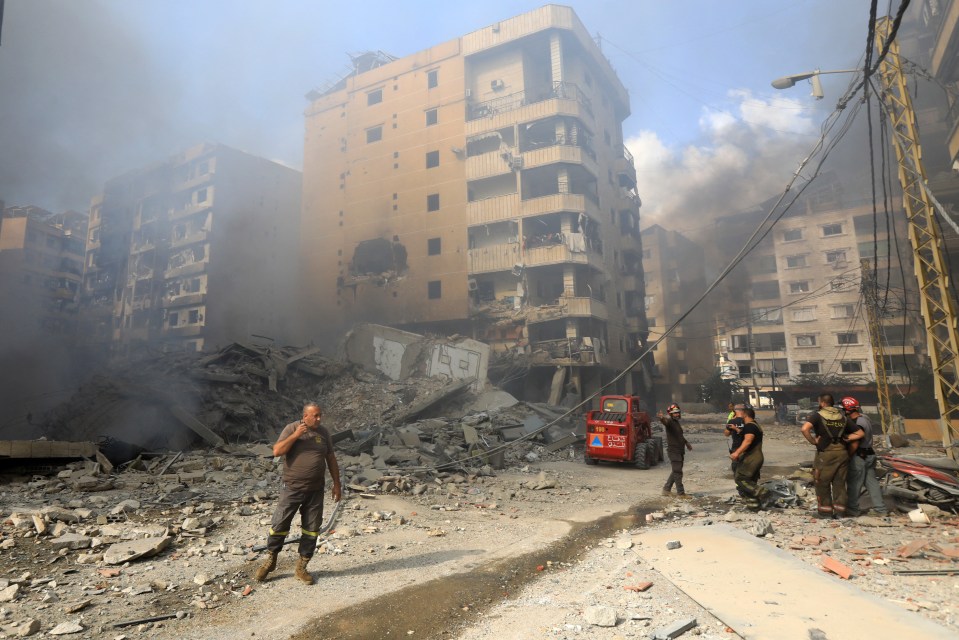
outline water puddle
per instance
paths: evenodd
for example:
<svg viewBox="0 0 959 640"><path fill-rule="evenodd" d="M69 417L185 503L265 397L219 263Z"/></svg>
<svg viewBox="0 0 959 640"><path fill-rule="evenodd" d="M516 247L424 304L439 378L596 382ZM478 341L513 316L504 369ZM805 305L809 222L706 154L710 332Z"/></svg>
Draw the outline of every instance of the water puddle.
<svg viewBox="0 0 959 640"><path fill-rule="evenodd" d="M498 560L485 567L411 586L324 616L308 624L304 631L292 636L292 640L314 640L322 638L335 638L339 640L359 640L414 637L420 640L454 637L456 629L465 625L496 604L517 595L525 585L549 573L552 569L546 563L567 563L575 561L587 548L621 530L639 527L645 522L646 511L632 510L615 514L587 523L575 523L570 534L543 549L520 556Z"/></svg>

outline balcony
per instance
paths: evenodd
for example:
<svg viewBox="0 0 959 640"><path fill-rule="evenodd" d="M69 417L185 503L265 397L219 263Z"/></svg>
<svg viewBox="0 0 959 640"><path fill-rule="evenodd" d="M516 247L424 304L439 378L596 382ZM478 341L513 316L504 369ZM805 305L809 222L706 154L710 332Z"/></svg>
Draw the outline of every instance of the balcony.
<svg viewBox="0 0 959 640"><path fill-rule="evenodd" d="M522 217L535 216L565 211L576 212L586 212L586 198L583 194L563 193L558 193L522 200L520 204Z"/></svg>
<svg viewBox="0 0 959 640"><path fill-rule="evenodd" d="M161 306L165 308L170 308L184 306L194 306L205 303L206 293L188 293L174 296L164 296L161 302Z"/></svg>
<svg viewBox="0 0 959 640"><path fill-rule="evenodd" d="M473 274L508 270L512 270L515 265L520 263L520 247L518 243L507 243L476 249L470 249L467 254L468 262L468 273Z"/></svg>
<svg viewBox="0 0 959 640"><path fill-rule="evenodd" d="M171 240L170 246L172 249L207 240L208 234L207 230L198 230L190 233L182 237Z"/></svg>
<svg viewBox="0 0 959 640"><path fill-rule="evenodd" d="M635 190L637 186L637 179L635 166L633 156L624 145L619 148L620 156L616 159L615 166L620 186L627 190Z"/></svg>
<svg viewBox="0 0 959 640"><path fill-rule="evenodd" d="M517 218L521 213L520 202L518 193L513 193L479 200L468 203L468 224L472 226L505 221Z"/></svg>
<svg viewBox="0 0 959 640"><path fill-rule="evenodd" d="M170 268L164 272L163 277L167 279L183 276L199 274L204 272L208 264L206 261L201 261L184 264L176 267Z"/></svg>
<svg viewBox="0 0 959 640"><path fill-rule="evenodd" d="M546 166L558 163L579 164L589 171L594 177L598 176L598 165L594 154L591 150L578 146L562 144L557 144L550 146L528 151L522 155L524 169Z"/></svg>
<svg viewBox="0 0 959 640"><path fill-rule="evenodd" d="M144 253L155 249L155 246L153 242L145 242L134 246L131 253L136 254Z"/></svg>
<svg viewBox="0 0 959 640"><path fill-rule="evenodd" d="M503 128L515 123L537 120L553 115L567 115L584 121L594 118L590 100L574 83L554 82L552 91L533 93L522 91L480 103L467 105L467 122L466 133L467 137L489 131Z"/></svg>
<svg viewBox="0 0 959 640"><path fill-rule="evenodd" d="M191 337L201 335L204 325L196 324L194 325L189 325L165 328L164 335L170 337Z"/></svg>
<svg viewBox="0 0 959 640"><path fill-rule="evenodd" d="M527 323L535 323L564 318L579 317L595 317L605 321L609 319L606 304L588 297L560 297L556 304L542 305L530 308L527 314Z"/></svg>
<svg viewBox="0 0 959 640"><path fill-rule="evenodd" d="M478 155L467 157L465 162L466 180L476 180L509 173L515 169L508 161L511 156L500 151L494 151Z"/></svg>
<svg viewBox="0 0 959 640"><path fill-rule="evenodd" d="M177 220L185 218L210 209L212 206L212 200L207 200L206 202L195 204L191 204L181 209L173 209L170 213L170 220Z"/></svg>
<svg viewBox="0 0 959 640"><path fill-rule="evenodd" d="M602 364L604 355L596 352L593 347L585 345L581 339L573 338L534 342L530 346L531 351L530 356L531 363L535 365L586 366Z"/></svg>
<svg viewBox="0 0 959 640"><path fill-rule="evenodd" d="M565 243L555 245L530 248L525 251L522 261L526 267L533 267L567 263L587 264L601 270L604 266L601 255L593 251L577 252L572 251Z"/></svg>

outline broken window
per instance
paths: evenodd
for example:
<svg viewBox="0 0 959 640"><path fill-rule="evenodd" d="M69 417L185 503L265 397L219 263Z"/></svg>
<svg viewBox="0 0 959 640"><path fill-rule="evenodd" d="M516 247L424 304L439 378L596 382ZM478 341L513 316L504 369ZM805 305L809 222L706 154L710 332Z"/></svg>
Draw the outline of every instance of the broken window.
<svg viewBox="0 0 959 640"><path fill-rule="evenodd" d="M382 126L376 126L366 130L366 139L367 143L370 143L382 140Z"/></svg>
<svg viewBox="0 0 959 640"><path fill-rule="evenodd" d="M841 373L863 373L863 366L861 361L841 361Z"/></svg>
<svg viewBox="0 0 959 640"><path fill-rule="evenodd" d="M837 345L852 345L859 344L858 332L849 332L845 333L841 333L837 334Z"/></svg>
<svg viewBox="0 0 959 640"><path fill-rule="evenodd" d="M194 309L189 311L188 322L190 324L196 324L200 321L200 317L199 310Z"/></svg>
<svg viewBox="0 0 959 640"><path fill-rule="evenodd" d="M171 312L168 317L168 323L170 327L175 327L178 323L178 312Z"/></svg>
<svg viewBox="0 0 959 640"><path fill-rule="evenodd" d="M840 235L843 233L842 224L838 223L833 224L829 224L822 227L822 233L823 237L827 237L831 236Z"/></svg>
<svg viewBox="0 0 959 640"><path fill-rule="evenodd" d="M196 200L197 203L202 203L206 201L208 196L207 190L208 189L204 188L197 191Z"/></svg>
<svg viewBox="0 0 959 640"><path fill-rule="evenodd" d="M431 109L426 111L426 126L436 125L438 121L438 109Z"/></svg>
<svg viewBox="0 0 959 640"><path fill-rule="evenodd" d="M778 298L780 294L778 281L761 281L752 283L751 287L752 291L752 296L754 300L762 300Z"/></svg>
<svg viewBox="0 0 959 640"><path fill-rule="evenodd" d="M437 299L441 298L441 281L438 280L434 281L428 281L428 299Z"/></svg>
<svg viewBox="0 0 959 640"><path fill-rule="evenodd" d="M439 150L435 151L431 151L426 153L426 169L433 168L439 166Z"/></svg>
<svg viewBox="0 0 959 640"><path fill-rule="evenodd" d="M427 211L429 212L438 211L440 208L440 197L438 193L434 194L427 194Z"/></svg>
<svg viewBox="0 0 959 640"><path fill-rule="evenodd" d="M799 347L812 347L816 346L817 339L816 335L809 334L805 335L796 335L796 345Z"/></svg>
<svg viewBox="0 0 959 640"><path fill-rule="evenodd" d="M428 241L428 256L441 255L441 238L429 238Z"/></svg>
<svg viewBox="0 0 959 640"><path fill-rule="evenodd" d="M803 236L803 228L798 228L796 229L789 229L783 231L783 241L794 241L801 240Z"/></svg>
<svg viewBox="0 0 959 640"><path fill-rule="evenodd" d="M390 272L397 273L405 271L407 267L407 253L405 246L396 241L392 242L384 238L377 238L360 242L355 249L351 265L351 272L355 275L366 275L381 274Z"/></svg>
<svg viewBox="0 0 959 640"><path fill-rule="evenodd" d="M793 294L809 292L810 290L810 286L809 281L798 281L794 282L789 282L789 292Z"/></svg>
<svg viewBox="0 0 959 640"><path fill-rule="evenodd" d="M382 89L377 89L372 91L367 94L367 100L368 106L377 104L382 102L383 98L383 94Z"/></svg>

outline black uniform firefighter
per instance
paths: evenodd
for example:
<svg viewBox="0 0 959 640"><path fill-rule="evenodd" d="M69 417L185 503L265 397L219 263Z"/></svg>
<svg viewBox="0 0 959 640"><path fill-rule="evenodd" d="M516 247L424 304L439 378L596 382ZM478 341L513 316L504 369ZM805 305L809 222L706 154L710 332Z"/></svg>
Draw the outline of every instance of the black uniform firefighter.
<svg viewBox="0 0 959 640"><path fill-rule="evenodd" d="M852 443L862 438L864 434L862 429L846 416L843 411L833 406L834 401L831 394L825 393L819 396L819 409L811 413L802 427L802 433L806 440L816 447L813 469L817 499L817 515L821 518L842 517L846 515L847 497L847 475L851 451L855 448Z"/></svg>
<svg viewBox="0 0 959 640"><path fill-rule="evenodd" d="M333 481L332 496L335 503L341 499L341 484L339 471L329 431L321 425L322 410L316 403L308 403L303 408L302 420L286 425L273 448L274 457L284 456L283 483L278 503L274 512L267 542L268 557L255 573L255 580L262 581L276 568L278 554L283 546L294 516L299 510L302 530L298 548L299 558L296 565L295 576L306 584L313 584L313 578L307 570L307 565L314 554L321 527L325 487L325 474L328 467Z"/></svg>
<svg viewBox="0 0 959 640"><path fill-rule="evenodd" d="M668 416L664 416L661 412L656 415L665 427L667 442L667 455L671 465L671 472L662 491L663 495L670 495L672 487L676 487L677 496L685 497L685 489L683 483L684 448L692 451L692 445L685 439L681 425L679 421L681 417L681 408L676 404L671 404L667 409Z"/></svg>
<svg viewBox="0 0 959 640"><path fill-rule="evenodd" d="M751 406L744 410L744 423L739 433L739 445L730 454L730 458L736 466L734 476L736 486L745 506L752 511L761 510L766 491L759 483L760 475L764 460L762 447L763 431L755 420L755 411Z"/></svg>

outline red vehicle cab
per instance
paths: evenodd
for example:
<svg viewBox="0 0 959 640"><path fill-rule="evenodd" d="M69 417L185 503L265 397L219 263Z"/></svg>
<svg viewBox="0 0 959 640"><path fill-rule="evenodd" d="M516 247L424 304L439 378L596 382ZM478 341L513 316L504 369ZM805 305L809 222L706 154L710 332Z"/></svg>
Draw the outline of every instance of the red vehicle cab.
<svg viewBox="0 0 959 640"><path fill-rule="evenodd" d="M663 459L662 437L653 436L649 415L640 409L640 398L636 396L603 396L601 400L601 409L589 411L586 415L586 444L584 454L585 464L595 464L600 461L633 463L638 469L647 469Z"/></svg>

